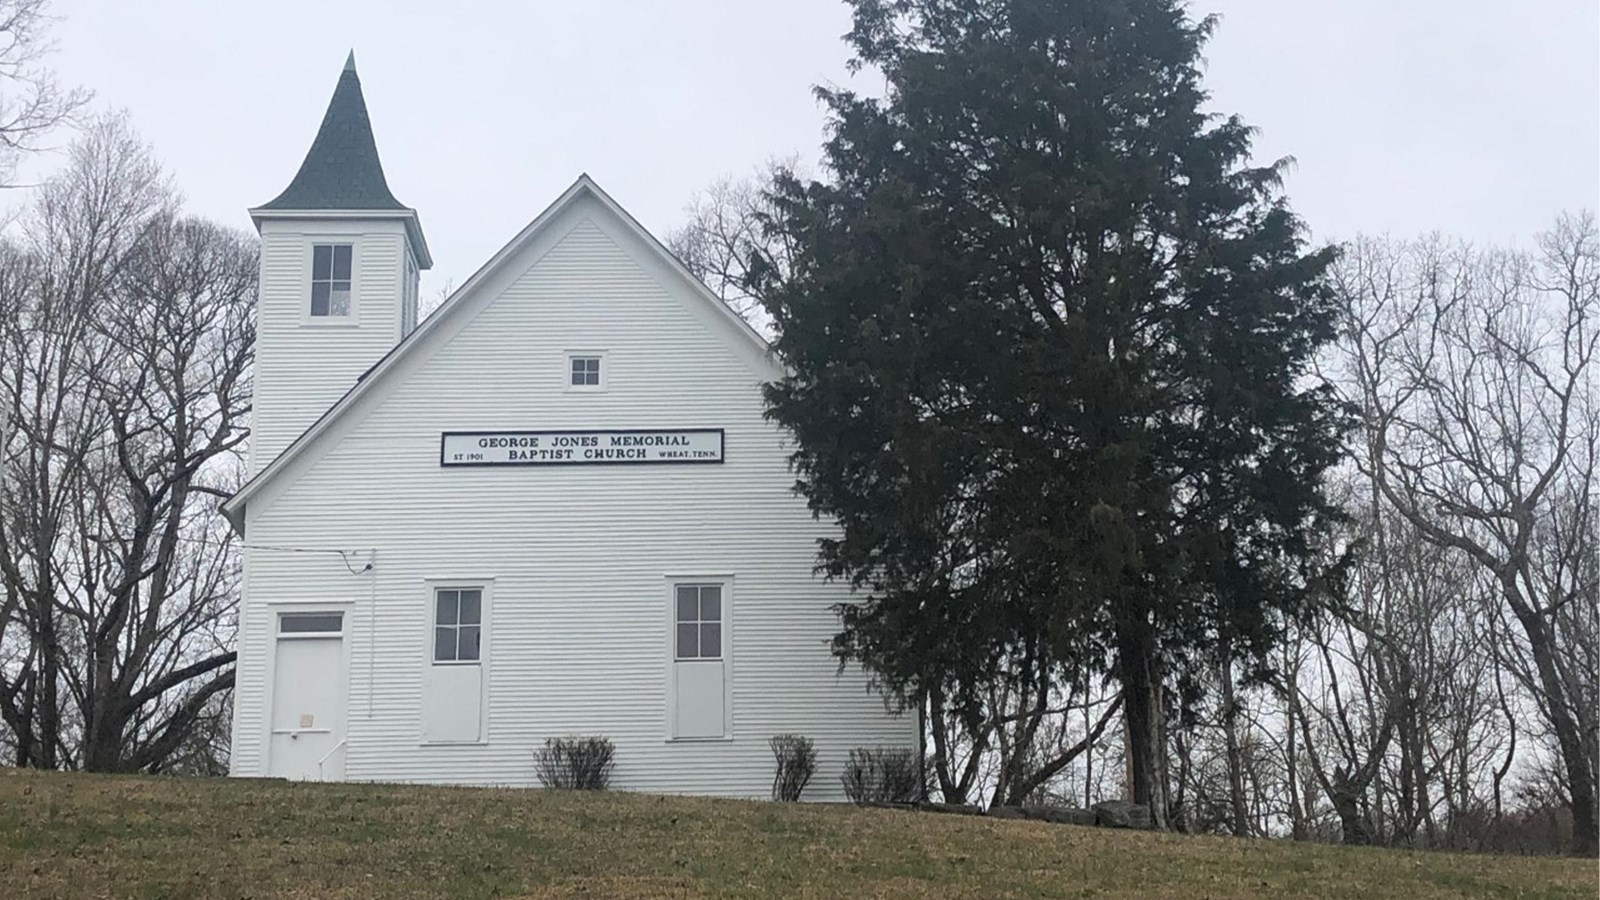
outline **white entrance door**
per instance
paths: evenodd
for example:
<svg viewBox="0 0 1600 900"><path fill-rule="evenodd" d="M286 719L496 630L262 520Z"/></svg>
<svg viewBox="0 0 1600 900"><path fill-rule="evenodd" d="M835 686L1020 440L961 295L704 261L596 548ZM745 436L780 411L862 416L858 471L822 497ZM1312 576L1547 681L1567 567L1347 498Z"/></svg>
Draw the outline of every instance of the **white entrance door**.
<svg viewBox="0 0 1600 900"><path fill-rule="evenodd" d="M727 620L727 582L675 584L673 593L674 627L673 640L675 648L672 674L670 723L672 736L678 738L720 738L728 735L727 694L727 635L724 627Z"/></svg>
<svg viewBox="0 0 1600 900"><path fill-rule="evenodd" d="M279 616L273 683L269 776L297 780L340 780L343 775L344 702L343 621L342 613L284 613Z"/></svg>

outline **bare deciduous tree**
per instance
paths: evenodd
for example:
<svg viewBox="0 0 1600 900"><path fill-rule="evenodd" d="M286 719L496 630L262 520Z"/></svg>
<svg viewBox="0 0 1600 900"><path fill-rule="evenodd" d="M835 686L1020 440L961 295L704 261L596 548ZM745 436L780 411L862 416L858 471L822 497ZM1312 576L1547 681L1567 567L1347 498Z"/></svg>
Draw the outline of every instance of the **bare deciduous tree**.
<svg viewBox="0 0 1600 900"><path fill-rule="evenodd" d="M1478 252L1433 240L1397 247L1373 241L1356 245L1341 271L1339 288L1346 301L1351 391L1362 410L1366 451L1360 455L1384 501L1430 542L1465 555L1490 578L1502 613L1516 624L1520 640L1501 654L1535 702L1557 748L1574 823L1573 850L1592 856L1597 843L1596 675L1593 658L1596 457L1600 450L1600 406L1595 399L1600 348L1600 255L1593 216L1565 216L1540 241L1538 253Z"/></svg>
<svg viewBox="0 0 1600 900"><path fill-rule="evenodd" d="M45 137L82 108L90 97L84 90L62 87L43 61L52 48L47 36L50 19L47 13L48 0L0 0L0 181L9 181L21 157L37 148Z"/></svg>
<svg viewBox="0 0 1600 900"><path fill-rule="evenodd" d="M690 199L687 223L667 234L666 245L690 271L759 332L766 334L771 324L756 292L763 267L786 267L791 254L780 238L774 238L763 225L773 212L767 193L776 173L795 169L794 160L770 162L746 179L724 176Z"/></svg>
<svg viewBox="0 0 1600 900"><path fill-rule="evenodd" d="M236 451L246 434L256 272L256 245L244 235L177 215L175 195L145 146L115 117L96 122L74 146L68 169L45 185L23 225L22 239L0 249L0 341L7 365L0 369L0 396L15 427L0 453L0 568L6 593L0 629L0 705L16 764L111 771L159 770L182 749L194 751L194 728L214 715L231 684L236 565L233 537L214 509L240 474Z"/></svg>

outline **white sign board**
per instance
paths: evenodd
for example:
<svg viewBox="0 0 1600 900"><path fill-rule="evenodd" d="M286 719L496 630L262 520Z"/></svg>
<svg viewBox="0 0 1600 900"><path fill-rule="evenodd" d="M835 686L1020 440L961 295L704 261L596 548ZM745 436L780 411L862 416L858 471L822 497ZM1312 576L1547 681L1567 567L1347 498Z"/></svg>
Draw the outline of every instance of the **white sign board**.
<svg viewBox="0 0 1600 900"><path fill-rule="evenodd" d="M441 465L445 467L466 466L683 463L722 463L724 436L722 429L667 429L662 430L511 431L491 432L443 433L441 440Z"/></svg>

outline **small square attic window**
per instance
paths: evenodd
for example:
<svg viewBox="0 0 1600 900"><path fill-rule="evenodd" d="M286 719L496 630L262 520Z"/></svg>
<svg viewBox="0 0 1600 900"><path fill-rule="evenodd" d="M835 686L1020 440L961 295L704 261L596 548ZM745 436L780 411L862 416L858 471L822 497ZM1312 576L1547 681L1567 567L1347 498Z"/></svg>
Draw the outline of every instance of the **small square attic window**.
<svg viewBox="0 0 1600 900"><path fill-rule="evenodd" d="M598 391L605 389L605 375L604 366L605 354L600 352L569 352L567 356L566 379L566 388L571 391Z"/></svg>

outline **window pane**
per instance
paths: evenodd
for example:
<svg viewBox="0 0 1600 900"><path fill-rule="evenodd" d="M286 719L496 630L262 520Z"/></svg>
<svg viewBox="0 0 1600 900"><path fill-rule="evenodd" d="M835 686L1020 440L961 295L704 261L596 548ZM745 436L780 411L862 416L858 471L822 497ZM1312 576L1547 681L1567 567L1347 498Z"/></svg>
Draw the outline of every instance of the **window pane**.
<svg viewBox="0 0 1600 900"><path fill-rule="evenodd" d="M280 617L279 628L280 633L339 633L342 627L342 613L297 613L293 614L284 614Z"/></svg>
<svg viewBox="0 0 1600 900"><path fill-rule="evenodd" d="M691 624L678 624L677 629L677 641L676 656L680 659L692 659L698 657L698 626Z"/></svg>
<svg viewBox="0 0 1600 900"><path fill-rule="evenodd" d="M592 364L597 361L586 358L574 357L571 362L571 384L576 385L597 384L592 373L598 370Z"/></svg>
<svg viewBox="0 0 1600 900"><path fill-rule="evenodd" d="M700 603L700 621L719 622L721 618L720 586L711 585L701 588Z"/></svg>
<svg viewBox="0 0 1600 900"><path fill-rule="evenodd" d="M329 303L329 315L335 317L343 317L349 315L351 291L348 282L332 282Z"/></svg>
<svg viewBox="0 0 1600 900"><path fill-rule="evenodd" d="M697 603L698 589L692 586L678 586L676 590L676 620L681 623L697 620Z"/></svg>
<svg viewBox="0 0 1600 900"><path fill-rule="evenodd" d="M312 284L311 305L311 316L328 316L330 285L325 282Z"/></svg>
<svg viewBox="0 0 1600 900"><path fill-rule="evenodd" d="M460 607L459 622L464 625L476 625L481 623L481 590L465 590L460 592Z"/></svg>
<svg viewBox="0 0 1600 900"><path fill-rule="evenodd" d="M458 647L457 660L478 660L480 656L480 628L476 626L460 626L458 634Z"/></svg>
<svg viewBox="0 0 1600 900"><path fill-rule="evenodd" d="M452 627L435 627L435 646L434 657L435 661L453 661L456 657L456 629Z"/></svg>
<svg viewBox="0 0 1600 900"><path fill-rule="evenodd" d="M570 359L570 384L577 386L598 386L600 382L600 359L595 357L579 357L575 356Z"/></svg>
<svg viewBox="0 0 1600 900"><path fill-rule="evenodd" d="M332 277L336 280L349 280L351 276L352 245L333 245L333 254Z"/></svg>
<svg viewBox="0 0 1600 900"><path fill-rule="evenodd" d="M702 624L700 628L700 658L721 658L721 626L717 624Z"/></svg>
<svg viewBox="0 0 1600 900"><path fill-rule="evenodd" d="M315 245L313 249L313 280L325 280L330 278L332 254L332 245Z"/></svg>
<svg viewBox="0 0 1600 900"><path fill-rule="evenodd" d="M454 624L458 622L458 595L457 591L439 590L436 595L436 624L442 625L449 624Z"/></svg>

